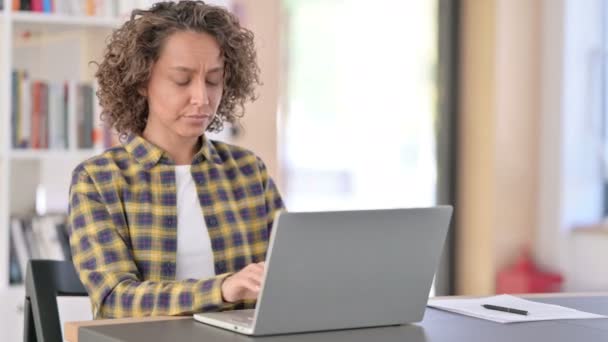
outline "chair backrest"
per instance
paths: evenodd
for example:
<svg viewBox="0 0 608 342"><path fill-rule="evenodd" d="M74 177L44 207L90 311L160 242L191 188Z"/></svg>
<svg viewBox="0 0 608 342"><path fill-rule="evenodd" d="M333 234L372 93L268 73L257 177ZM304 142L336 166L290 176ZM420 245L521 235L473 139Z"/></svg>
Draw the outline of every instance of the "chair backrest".
<svg viewBox="0 0 608 342"><path fill-rule="evenodd" d="M57 300L57 296L88 296L86 291L78 277L71 261L39 260L30 260L27 269L25 283L24 326L24 342L59 342L63 340Z"/></svg>

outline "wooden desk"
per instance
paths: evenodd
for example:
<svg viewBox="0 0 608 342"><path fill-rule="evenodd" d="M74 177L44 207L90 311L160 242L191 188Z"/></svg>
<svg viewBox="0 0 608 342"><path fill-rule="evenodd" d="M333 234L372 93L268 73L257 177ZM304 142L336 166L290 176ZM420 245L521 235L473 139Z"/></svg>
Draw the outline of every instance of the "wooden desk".
<svg viewBox="0 0 608 342"><path fill-rule="evenodd" d="M573 336L582 341L608 341L608 319L574 321L576 320L535 322L512 325L505 325L446 312L427 307L424 321L418 324L396 327L361 329L333 332L326 332L307 334L283 335L278 339L293 341L340 340L349 341L377 339L388 341L401 340L405 337L414 341L465 341L484 340L484 333L490 334L492 340L497 341L504 336L506 341L515 341L522 342L527 340L521 338L527 334L537 334L539 340L566 341ZM146 330L152 335L155 330L167 333L197 334L193 340L203 340L206 334L213 334L214 340L249 341L253 339L279 341L275 338L269 337L254 338L212 327L196 322L189 316L175 317L161 316L155 317L116 319L65 323L65 340L71 342L79 342L79 336L90 335L107 336L107 341L128 341L130 340L108 335L110 330L131 330L137 339L141 340ZM555 294L538 294L520 295L528 299L571 307L600 314L608 315L608 293L559 293ZM503 334L508 327L517 335L514 339ZM466 298L465 296L437 297L438 298ZM542 331L546 331L547 335L538 335ZM95 341L103 341L105 337ZM148 338L148 342L156 342ZM446 327L448 322L453 324ZM154 323L144 325L140 323ZM87 339L80 342L89 342ZM177 338L174 342L181 341Z"/></svg>
<svg viewBox="0 0 608 342"><path fill-rule="evenodd" d="M64 340L70 342L78 342L78 332L81 327L86 327L127 324L147 322L167 321L176 320L192 320L192 316L158 316L154 317L134 318L109 319L86 321L67 322L64 326Z"/></svg>

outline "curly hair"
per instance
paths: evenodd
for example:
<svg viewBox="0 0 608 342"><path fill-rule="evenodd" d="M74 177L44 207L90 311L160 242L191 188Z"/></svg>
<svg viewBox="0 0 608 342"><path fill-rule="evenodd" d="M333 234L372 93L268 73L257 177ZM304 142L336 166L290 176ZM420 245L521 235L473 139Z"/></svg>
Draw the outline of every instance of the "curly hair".
<svg viewBox="0 0 608 342"><path fill-rule="evenodd" d="M132 11L130 19L112 33L108 41L102 62L98 66L95 76L99 85L97 93L102 108L101 119L108 126L113 128L123 140L129 133L142 134L147 121L148 111L147 99L138 91L149 82L153 64L158 60L164 43L174 32L187 31L208 33L217 40L224 60L224 91L216 114L206 130L212 132L222 131L225 122L234 123L244 114L244 105L248 100L256 101L255 87L260 83L253 33L239 24L237 17L221 7L206 4L202 1L181 1L179 2L160 2L155 4L148 10L136 9Z"/></svg>

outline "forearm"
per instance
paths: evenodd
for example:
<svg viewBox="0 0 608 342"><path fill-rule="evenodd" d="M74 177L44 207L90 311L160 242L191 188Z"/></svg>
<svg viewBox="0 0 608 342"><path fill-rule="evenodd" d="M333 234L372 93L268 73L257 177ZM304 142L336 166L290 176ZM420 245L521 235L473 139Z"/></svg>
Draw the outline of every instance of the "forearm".
<svg viewBox="0 0 608 342"><path fill-rule="evenodd" d="M221 285L224 279L231 274L227 273L209 279L181 281L165 281L161 282L125 280L119 283L102 298L93 298L95 308L95 318L112 318L191 314L196 312L217 311L232 309L234 304L224 302L222 298Z"/></svg>

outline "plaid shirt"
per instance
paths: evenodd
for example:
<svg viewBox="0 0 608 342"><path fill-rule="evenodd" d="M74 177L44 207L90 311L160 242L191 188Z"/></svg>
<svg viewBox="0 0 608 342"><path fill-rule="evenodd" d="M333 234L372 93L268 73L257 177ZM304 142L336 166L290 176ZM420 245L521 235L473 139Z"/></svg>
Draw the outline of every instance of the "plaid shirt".
<svg viewBox="0 0 608 342"><path fill-rule="evenodd" d="M211 278L176 281L177 222L175 165L162 150L139 136L131 135L122 146L113 148L78 165L72 175L69 207L70 241L74 265L90 297L95 318L111 318L156 315L178 315L204 311L213 311L253 307L256 301L248 301L232 304L223 302L221 288L223 279L249 264L264 261L274 214L283 208L281 197L263 162L250 151L203 137L203 145L193 159L191 170L211 242L216 276Z"/></svg>

